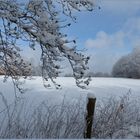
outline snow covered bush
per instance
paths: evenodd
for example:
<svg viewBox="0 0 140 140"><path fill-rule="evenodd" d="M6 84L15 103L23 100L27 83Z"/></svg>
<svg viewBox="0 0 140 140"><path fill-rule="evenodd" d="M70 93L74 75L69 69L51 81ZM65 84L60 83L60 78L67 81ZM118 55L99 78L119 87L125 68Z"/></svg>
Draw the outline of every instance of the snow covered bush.
<svg viewBox="0 0 140 140"><path fill-rule="evenodd" d="M6 71L5 75L13 77L18 75L23 76L27 76L30 71L30 65L23 61L20 55L20 52L22 48L20 44L22 44L25 46L30 46L33 50L37 47L40 47L42 51L41 57L42 65L42 75L45 82L49 79L56 85L57 89L60 85L55 82L53 78L56 78L60 72L60 65L58 65L58 62L62 61L63 57L67 58L70 64L73 71L73 76L75 77L77 86L82 88L89 83L89 78L84 79L84 72L88 69L87 65L89 58L80 53L78 53L76 49L75 40L67 40L67 35L62 32L62 29L71 25L71 24L66 21L61 20L60 18L62 14L66 17L71 17L73 21L77 19L73 16L73 11L80 11L84 9L91 11L93 10L94 4L92 0L30 0L21 4L19 0L0 0L0 28L1 26L0 33L0 66ZM71 43L71 47L68 47L67 43Z"/></svg>
<svg viewBox="0 0 140 140"><path fill-rule="evenodd" d="M118 138L131 138L138 137L134 134L138 131L140 132L138 129L137 131L138 118L140 119L139 115L140 111L139 106L139 100L131 99L131 90L129 90L129 92L118 99L114 97L107 98L98 102L98 104L96 108L94 123L93 136L96 138ZM140 125L138 126L139 128L140 126Z"/></svg>
<svg viewBox="0 0 140 140"><path fill-rule="evenodd" d="M45 101L39 104L35 109L32 105L27 106L28 103L24 100L19 100L14 103L10 107L5 104L5 98L4 100L4 104L6 105L6 109L0 112L0 138L52 138L82 138L83 136L85 122L84 124L84 106L80 99L78 102L69 103L64 101L61 104L57 105L48 105L48 102ZM29 108L29 106L31 107L32 106L33 108Z"/></svg>
<svg viewBox="0 0 140 140"><path fill-rule="evenodd" d="M27 100L16 100L16 102L9 106L8 106L4 97L3 96L3 101L6 107L3 111L0 112L0 138L59 138L83 138L84 134L85 122L85 112L86 110L82 100L80 99L77 101L69 102L64 99L62 103L58 105L48 105L47 101L42 102L36 107L28 104ZM129 90L128 94L116 99L115 97L108 98L97 101L94 119L93 122L93 126L92 137L101 139L106 138L139 138L140 134L140 116L139 99L132 99Z"/></svg>
<svg viewBox="0 0 140 140"><path fill-rule="evenodd" d="M112 75L115 77L121 77L134 78L138 78L139 80L140 76L140 48L135 48L132 53L128 54L129 55L124 56L118 60L114 66L112 71Z"/></svg>

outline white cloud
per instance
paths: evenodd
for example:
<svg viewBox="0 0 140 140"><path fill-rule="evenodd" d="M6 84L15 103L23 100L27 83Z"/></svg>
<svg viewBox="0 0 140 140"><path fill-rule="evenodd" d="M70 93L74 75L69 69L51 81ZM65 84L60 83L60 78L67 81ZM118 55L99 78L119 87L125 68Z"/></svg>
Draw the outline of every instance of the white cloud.
<svg viewBox="0 0 140 140"><path fill-rule="evenodd" d="M94 39L88 39L85 44L86 46L87 47L91 47L89 48L93 47L97 47L100 48L105 47L109 45L110 45L110 41L111 43L110 38L104 31L101 31L97 33L95 41Z"/></svg>
<svg viewBox="0 0 140 140"><path fill-rule="evenodd" d="M131 42L131 46L134 47L139 45L140 47L140 17L136 17L134 18L130 18L124 25L122 29L125 33L127 37Z"/></svg>
<svg viewBox="0 0 140 140"><path fill-rule="evenodd" d="M138 33L140 34L140 17L132 17L134 18L129 18L126 22L123 27L123 30L128 33L130 34L128 35Z"/></svg>
<svg viewBox="0 0 140 140"><path fill-rule="evenodd" d="M101 31L97 32L96 37L92 39L90 38L85 41L85 46L88 48L104 48L121 47L126 47L126 40L128 40L130 44L128 45L131 45L133 47L140 45L140 17L134 17L136 18L131 18L126 21L122 27L121 30L118 31L112 34L107 33L103 31Z"/></svg>
<svg viewBox="0 0 140 140"><path fill-rule="evenodd" d="M118 47L123 47L124 45L124 41L123 41L125 36L124 32L120 31L119 31L115 33L110 35L103 31L99 31L97 34L95 39L89 39L85 42L85 46L88 48L95 48L93 47L98 48L102 48L106 47L108 48L113 46Z"/></svg>
<svg viewBox="0 0 140 140"><path fill-rule="evenodd" d="M95 38L91 39L91 38L86 40L85 42L85 46L89 49L88 53L90 54L92 59L90 63L91 68L96 71L106 72L110 72L113 65L120 57L128 53L130 50L125 49L125 47L140 47L140 18L138 17L134 17L136 18L131 18L126 21L120 30L112 34L107 33L103 31L99 31L96 35Z"/></svg>

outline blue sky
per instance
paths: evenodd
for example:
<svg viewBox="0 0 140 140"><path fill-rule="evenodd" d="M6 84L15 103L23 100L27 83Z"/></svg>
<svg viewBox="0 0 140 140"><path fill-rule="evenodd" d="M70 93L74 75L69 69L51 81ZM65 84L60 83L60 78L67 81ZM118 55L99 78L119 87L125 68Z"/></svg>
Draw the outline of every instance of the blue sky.
<svg viewBox="0 0 140 140"><path fill-rule="evenodd" d="M122 56L129 53L133 50L134 47L140 47L140 0L95 0L95 8L93 12L89 12L75 13L75 14L77 18L77 22L72 24L73 25L69 28L65 29L65 31L69 36L71 38L77 38L77 44L79 49L84 48L88 49L86 53L91 56L91 59L89 64L90 66L90 70L92 71L111 72L112 67L115 62ZM98 6L102 7L99 11Z"/></svg>
<svg viewBox="0 0 140 140"><path fill-rule="evenodd" d="M134 47L140 47L140 0L92 0L95 1L95 7L93 12L75 12L73 13L77 18L76 24L70 20L72 24L70 27L65 29L64 31L67 35L68 33L68 38L73 39L77 38L77 43L78 49L82 49L86 47L87 51L83 53L85 53L91 57L89 64L90 70L90 71L97 72L111 72L112 67L114 64L120 57L129 53L133 50ZM38 51L33 52L30 48L26 48L25 52L24 50L24 55L29 58L31 58L35 60L39 60L40 57ZM68 63L64 64L64 68L68 67ZM98 8L100 5L101 9L99 10Z"/></svg>

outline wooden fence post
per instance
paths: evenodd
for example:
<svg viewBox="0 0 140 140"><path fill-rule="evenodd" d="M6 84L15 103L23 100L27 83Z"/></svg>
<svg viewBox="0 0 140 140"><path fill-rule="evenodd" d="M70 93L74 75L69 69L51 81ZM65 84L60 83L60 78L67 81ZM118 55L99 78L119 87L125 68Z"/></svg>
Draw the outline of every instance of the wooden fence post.
<svg viewBox="0 0 140 140"><path fill-rule="evenodd" d="M92 130L93 119L95 108L96 99L92 94L92 97L90 93L89 95L91 96L88 96L87 108L86 121L86 126L84 134L84 138L86 138L90 139L91 138L91 134Z"/></svg>

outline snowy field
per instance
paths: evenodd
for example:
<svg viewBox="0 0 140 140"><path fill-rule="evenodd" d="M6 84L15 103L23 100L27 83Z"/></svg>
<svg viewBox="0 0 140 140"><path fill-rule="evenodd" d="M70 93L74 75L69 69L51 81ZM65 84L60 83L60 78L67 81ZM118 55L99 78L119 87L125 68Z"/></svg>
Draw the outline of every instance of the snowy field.
<svg viewBox="0 0 140 140"><path fill-rule="evenodd" d="M138 120L140 111L139 109L140 89L140 80L129 79L119 78L92 78L92 81L87 89L82 89L78 88L75 84L75 79L68 77L60 77L56 79L57 83L61 84L62 88L57 90L53 87L47 90L43 85L42 78L40 77L35 77L31 80L26 80L26 82L22 85L26 91L23 95L17 92L17 95L25 100L19 100L25 102L20 102L14 106L15 96L15 90L12 82L10 79L5 83L3 83L3 75L0 78L0 95L0 122L2 125L2 120L4 119L5 124L7 124L7 119L5 119L4 114L10 115L11 117L6 116L13 123L12 128L7 131L9 125L3 125L4 129L0 132L3 138L22 138L26 137L26 135L30 138L83 138L84 127L84 118L86 103L87 95L88 93L93 94L97 99L97 103L94 122L95 136L97 138L137 138L140 136L139 125L140 121ZM121 98L121 96L130 94L129 98L132 102L126 98ZM120 107L121 107L122 102L125 109L123 112ZM130 128L130 131L124 132L125 128ZM47 132L45 127L48 126ZM123 102L120 99L125 99ZM45 124L49 121L48 125ZM117 102L117 97L119 100ZM4 109L7 107L7 110ZM17 131L17 133L12 133L15 132ZM124 120L121 118L125 118ZM30 129L30 131L26 130ZM70 131L75 130L77 131Z"/></svg>
<svg viewBox="0 0 140 140"><path fill-rule="evenodd" d="M28 90L23 94L19 94L17 95L25 98L32 104L36 105L43 101L47 101L50 104L58 104L62 102L64 98L68 101L72 102L76 100L82 99L84 101L87 97L87 93L91 93L95 95L98 101L99 100L105 98L109 98L110 96L119 97L124 95L131 91L131 97L138 98L140 98L140 80L133 79L115 78L92 78L92 80L88 88L83 90L84 89L81 89L76 86L74 78L68 77L60 77L56 79L57 83L61 84L62 88L57 90L53 87L49 89L46 89L43 85L42 78L40 77L35 77L31 80L26 80L26 81L23 85L23 87ZM8 103L9 104L13 102L15 96L14 89L13 85L10 79L7 82L3 83L3 76L1 76L0 79L0 92L2 92L6 98ZM0 110L4 107L1 105Z"/></svg>

